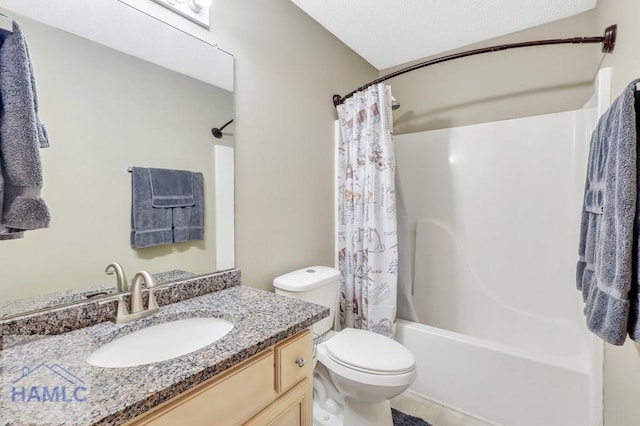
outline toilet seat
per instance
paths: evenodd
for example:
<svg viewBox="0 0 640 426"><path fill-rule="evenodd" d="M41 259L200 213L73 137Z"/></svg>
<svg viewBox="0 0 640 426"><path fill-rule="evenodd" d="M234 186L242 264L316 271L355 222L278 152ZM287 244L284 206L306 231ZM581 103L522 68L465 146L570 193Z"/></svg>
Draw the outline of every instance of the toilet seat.
<svg viewBox="0 0 640 426"><path fill-rule="evenodd" d="M415 368L415 358L404 346L390 338L373 332L359 329L346 328L325 342L328 355L336 362L350 368L367 373L384 375L405 373L411 371Z"/></svg>
<svg viewBox="0 0 640 426"><path fill-rule="evenodd" d="M352 329L345 329L317 347L318 360L331 372L358 383L383 387L402 386L407 386L415 380L416 374L414 357L408 350L398 343L388 338L369 331ZM371 346L363 346L367 343Z"/></svg>

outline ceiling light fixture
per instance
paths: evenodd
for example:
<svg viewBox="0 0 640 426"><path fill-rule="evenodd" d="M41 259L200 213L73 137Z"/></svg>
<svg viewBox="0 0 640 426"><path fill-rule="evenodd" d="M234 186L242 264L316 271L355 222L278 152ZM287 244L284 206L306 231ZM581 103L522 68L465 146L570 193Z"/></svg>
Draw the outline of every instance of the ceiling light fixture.
<svg viewBox="0 0 640 426"><path fill-rule="evenodd" d="M201 13L202 9L207 9L211 6L211 1L209 0L188 0L188 4L190 9L195 13Z"/></svg>
<svg viewBox="0 0 640 426"><path fill-rule="evenodd" d="M153 0L154 2L163 6L181 16L207 29L210 29L210 10L211 0Z"/></svg>

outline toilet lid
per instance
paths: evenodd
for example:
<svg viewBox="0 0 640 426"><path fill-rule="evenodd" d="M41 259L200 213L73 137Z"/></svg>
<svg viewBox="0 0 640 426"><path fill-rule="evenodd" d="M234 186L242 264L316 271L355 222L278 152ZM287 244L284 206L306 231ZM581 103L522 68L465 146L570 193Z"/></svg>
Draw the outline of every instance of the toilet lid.
<svg viewBox="0 0 640 426"><path fill-rule="evenodd" d="M326 342L327 353L336 361L349 367L364 371L382 374L399 374L415 369L415 358L408 349L390 338L370 331L348 328L337 334Z"/></svg>

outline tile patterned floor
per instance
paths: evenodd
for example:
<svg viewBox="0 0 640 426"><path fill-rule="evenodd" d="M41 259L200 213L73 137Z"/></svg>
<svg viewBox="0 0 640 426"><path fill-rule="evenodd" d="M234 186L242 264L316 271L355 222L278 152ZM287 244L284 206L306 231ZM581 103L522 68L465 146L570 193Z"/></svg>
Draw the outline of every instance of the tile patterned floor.
<svg viewBox="0 0 640 426"><path fill-rule="evenodd" d="M422 418L434 426L492 426L492 425L462 414L427 400L421 398L408 392L406 392L391 401L391 406L396 409L405 413Z"/></svg>

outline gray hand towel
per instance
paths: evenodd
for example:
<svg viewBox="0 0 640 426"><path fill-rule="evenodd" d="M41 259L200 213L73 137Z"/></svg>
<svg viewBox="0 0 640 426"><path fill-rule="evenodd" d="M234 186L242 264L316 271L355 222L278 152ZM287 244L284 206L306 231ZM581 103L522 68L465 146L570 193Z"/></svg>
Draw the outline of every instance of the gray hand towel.
<svg viewBox="0 0 640 426"><path fill-rule="evenodd" d="M0 170L2 177L0 184L0 194L2 199L0 225L0 239L14 239L21 231L49 227L50 214L47 206L40 196L43 180L39 149L48 145L46 132L37 115L38 106L33 69L26 42L17 23L14 22L12 34L2 34L0 51Z"/></svg>
<svg viewBox="0 0 640 426"><path fill-rule="evenodd" d="M634 229L637 205L637 137L634 104L635 80L622 93L600 119L592 136L581 225L577 274L577 288L582 291L587 325L590 330L607 342L617 345L623 344L627 334L629 314L629 303L628 296L633 282L632 259L634 239L637 233Z"/></svg>
<svg viewBox="0 0 640 426"><path fill-rule="evenodd" d="M152 198L151 181L149 169L138 167L132 167L132 218L131 245L135 248L141 248L173 243L172 214L171 210L167 208L153 208L152 203Z"/></svg>
<svg viewBox="0 0 640 426"><path fill-rule="evenodd" d="M195 205L194 188L194 181L191 171L150 168L149 171L151 181L152 197L152 203L153 207L182 207Z"/></svg>
<svg viewBox="0 0 640 426"><path fill-rule="evenodd" d="M172 207L174 234L174 242L182 242L194 240L204 240L204 190L203 177L202 173L190 173L193 185L194 205L186 207Z"/></svg>

